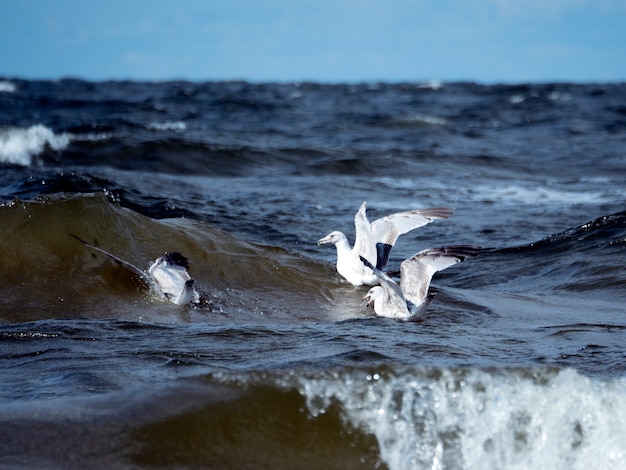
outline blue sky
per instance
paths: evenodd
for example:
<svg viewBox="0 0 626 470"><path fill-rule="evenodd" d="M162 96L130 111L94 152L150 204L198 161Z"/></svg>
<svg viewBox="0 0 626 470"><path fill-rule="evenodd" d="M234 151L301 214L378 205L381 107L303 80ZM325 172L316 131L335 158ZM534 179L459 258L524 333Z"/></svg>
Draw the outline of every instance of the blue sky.
<svg viewBox="0 0 626 470"><path fill-rule="evenodd" d="M311 80L327 82L383 81L468 80L486 83L540 81L626 81L626 0L215 0L113 0L92 2L81 0L0 0L0 76L31 78L79 77L89 79L126 79L159 80L178 78L193 80L243 79L253 81L296 81Z"/></svg>

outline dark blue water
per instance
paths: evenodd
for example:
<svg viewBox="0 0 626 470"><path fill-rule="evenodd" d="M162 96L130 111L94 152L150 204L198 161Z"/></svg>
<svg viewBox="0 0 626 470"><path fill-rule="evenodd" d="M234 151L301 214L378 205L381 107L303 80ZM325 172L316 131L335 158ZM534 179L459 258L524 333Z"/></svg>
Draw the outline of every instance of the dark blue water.
<svg viewBox="0 0 626 470"><path fill-rule="evenodd" d="M32 81L5 79L0 87L0 273L0 465L9 468L568 468L624 468L626 464L626 275L626 84L560 84L482 85L470 83L262 84L245 83ZM370 221L396 211L429 207L455 207L454 216L402 236L391 254L390 269L421 249L452 244L483 245L482 255L436 274L431 289L437 294L421 323L403 323L377 317L361 303L366 290L345 284L334 270L335 249L315 242L332 230L343 230L353 242L355 211L366 199ZM71 232L143 268L166 251L183 252L203 300L197 307L171 305L155 297L132 274L71 238Z"/></svg>

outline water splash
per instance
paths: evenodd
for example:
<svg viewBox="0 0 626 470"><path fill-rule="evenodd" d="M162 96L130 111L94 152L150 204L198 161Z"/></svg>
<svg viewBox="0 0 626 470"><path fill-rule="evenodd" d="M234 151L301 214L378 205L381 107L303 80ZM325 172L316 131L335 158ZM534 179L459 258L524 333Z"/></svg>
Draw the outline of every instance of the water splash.
<svg viewBox="0 0 626 470"><path fill-rule="evenodd" d="M17 89L15 84L9 81L4 80L0 80L0 92L10 93L14 93Z"/></svg>
<svg viewBox="0 0 626 470"><path fill-rule="evenodd" d="M341 404L346 422L376 436L382 458L391 469L418 468L566 468L573 469L594 468L621 469L626 463L626 380L598 381L587 378L570 369L470 370L439 369L431 370L407 368L407 370L353 371L340 371L320 377L301 377L299 388L313 417L322 414L334 403Z"/></svg>
<svg viewBox="0 0 626 470"><path fill-rule="evenodd" d="M68 145L70 141L70 136L66 133L58 135L44 125L35 125L28 128L8 128L0 129L0 163L6 163L27 166L31 165L33 161L33 157L43 152L47 146L57 151L64 150Z"/></svg>

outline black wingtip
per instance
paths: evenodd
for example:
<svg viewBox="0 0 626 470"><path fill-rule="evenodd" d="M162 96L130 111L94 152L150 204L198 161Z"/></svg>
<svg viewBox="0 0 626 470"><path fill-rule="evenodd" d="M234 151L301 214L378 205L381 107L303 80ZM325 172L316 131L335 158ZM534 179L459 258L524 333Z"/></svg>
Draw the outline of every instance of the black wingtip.
<svg viewBox="0 0 626 470"><path fill-rule="evenodd" d="M367 260L367 259L362 256L359 256L360 260L362 261L364 265L373 270L376 268Z"/></svg>
<svg viewBox="0 0 626 470"><path fill-rule="evenodd" d="M388 244L380 242L376 243L377 257L377 262L376 267L381 270L384 270L387 265L393 245Z"/></svg>
<svg viewBox="0 0 626 470"><path fill-rule="evenodd" d="M76 235L70 232L68 232L68 236L69 235L82 243L88 245L89 243L84 240Z"/></svg>
<svg viewBox="0 0 626 470"><path fill-rule="evenodd" d="M478 256L483 249L482 247L475 245L453 245L442 247L436 250L444 254L448 254L454 256L456 256L462 260Z"/></svg>

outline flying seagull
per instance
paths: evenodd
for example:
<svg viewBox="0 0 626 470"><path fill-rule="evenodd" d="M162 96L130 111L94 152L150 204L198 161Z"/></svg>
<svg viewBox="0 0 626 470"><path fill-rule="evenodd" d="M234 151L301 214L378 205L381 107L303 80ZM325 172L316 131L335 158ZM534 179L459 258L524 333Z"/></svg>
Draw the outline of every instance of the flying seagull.
<svg viewBox="0 0 626 470"><path fill-rule="evenodd" d="M160 296L177 305L182 305L199 302L199 295L196 291L194 285L194 281L187 272L188 266L188 259L177 252L169 252L155 260L150 266L147 271L142 270L134 265L102 249L95 246L73 234L70 235L89 247L107 256L115 262L138 276L152 288Z"/></svg>
<svg viewBox="0 0 626 470"><path fill-rule="evenodd" d="M347 237L341 231L334 231L318 241L318 245L333 243L337 250L337 261L336 266L338 273L354 286L367 285L375 285L379 283L378 279L371 269L360 261L360 257L363 257L381 271L386 267L390 253L399 236L438 219L447 219L452 216L454 209L450 208L436 208L417 210L395 213L376 220L370 224L366 214L366 202L363 202L355 216L355 227L356 235L354 247L350 247Z"/></svg>
<svg viewBox="0 0 626 470"><path fill-rule="evenodd" d="M363 299L367 301L368 306L373 303L375 313L380 316L407 321L414 320L420 316L427 308L435 294L428 294L430 282L435 273L471 257L477 256L481 249L478 245L457 245L423 250L402 262L400 270L400 285L379 269L374 266L361 256L362 263L373 271L380 281L380 285L371 288Z"/></svg>

